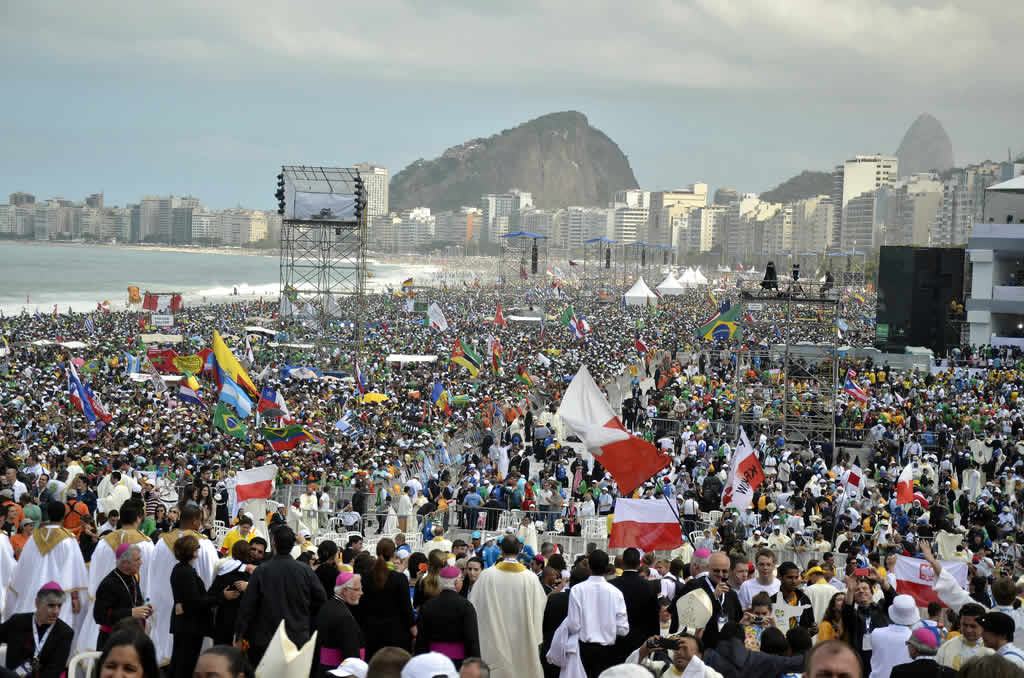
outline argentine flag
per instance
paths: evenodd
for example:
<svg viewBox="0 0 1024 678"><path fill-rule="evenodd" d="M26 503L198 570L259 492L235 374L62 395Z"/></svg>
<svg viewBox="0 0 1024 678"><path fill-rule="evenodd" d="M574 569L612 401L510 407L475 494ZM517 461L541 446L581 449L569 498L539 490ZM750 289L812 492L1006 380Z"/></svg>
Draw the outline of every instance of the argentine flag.
<svg viewBox="0 0 1024 678"><path fill-rule="evenodd" d="M234 408L238 415L243 419L248 417L252 410L252 403L247 395L227 373L222 370L220 371L221 389L219 395L219 400L225 402Z"/></svg>

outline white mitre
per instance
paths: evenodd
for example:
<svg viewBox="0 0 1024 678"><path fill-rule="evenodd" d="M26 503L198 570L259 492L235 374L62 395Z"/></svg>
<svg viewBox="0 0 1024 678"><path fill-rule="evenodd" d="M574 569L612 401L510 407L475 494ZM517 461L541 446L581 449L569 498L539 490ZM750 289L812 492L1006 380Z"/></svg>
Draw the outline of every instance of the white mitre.
<svg viewBox="0 0 1024 678"><path fill-rule="evenodd" d="M309 678L318 633L313 634L309 641L300 649L290 640L285 632L285 624L282 619L268 647L255 672L255 678Z"/></svg>

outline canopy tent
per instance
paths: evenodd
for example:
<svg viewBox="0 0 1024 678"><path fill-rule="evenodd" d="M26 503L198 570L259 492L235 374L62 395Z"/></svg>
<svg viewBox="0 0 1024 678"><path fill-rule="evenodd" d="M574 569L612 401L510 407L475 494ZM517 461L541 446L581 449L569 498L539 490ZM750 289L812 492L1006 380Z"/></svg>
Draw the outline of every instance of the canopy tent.
<svg viewBox="0 0 1024 678"><path fill-rule="evenodd" d="M176 344L182 343L184 337L181 335L161 334L142 334L140 336L143 344L153 344L157 343Z"/></svg>
<svg viewBox="0 0 1024 678"><path fill-rule="evenodd" d="M641 276L629 291L625 293L624 298L626 306L646 305L650 303L656 303L658 297L649 288Z"/></svg>
<svg viewBox="0 0 1024 678"><path fill-rule="evenodd" d="M147 382L151 380L151 374L136 372L128 374L130 381L138 383ZM161 375L162 380L166 383L171 384L178 384L185 378L181 375Z"/></svg>
<svg viewBox="0 0 1024 678"><path fill-rule="evenodd" d="M686 268L678 281L680 285L683 289L691 289L697 287L700 283L698 275L695 269L691 268Z"/></svg>
<svg viewBox="0 0 1024 678"><path fill-rule="evenodd" d="M684 293L686 289L670 272L667 277L655 288L663 295L679 295Z"/></svg>
<svg viewBox="0 0 1024 678"><path fill-rule="evenodd" d="M315 348L315 344L295 343L280 343L268 342L267 346L271 348L284 348L298 350L310 350Z"/></svg>
<svg viewBox="0 0 1024 678"><path fill-rule="evenodd" d="M695 279L698 285L703 285L708 283L708 278L701 272L699 268L695 268L694 273Z"/></svg>
<svg viewBox="0 0 1024 678"><path fill-rule="evenodd" d="M259 334L272 337L276 336L277 331L273 329L260 326L246 326L244 331L248 334Z"/></svg>
<svg viewBox="0 0 1024 678"><path fill-rule="evenodd" d="M437 359L437 355L418 355L396 354L389 354L386 359L386 362L393 363L424 363L435 362Z"/></svg>
<svg viewBox="0 0 1024 678"><path fill-rule="evenodd" d="M535 322L539 323L542 319L538 316L529 316L511 315L506 317L506 320L512 322Z"/></svg>

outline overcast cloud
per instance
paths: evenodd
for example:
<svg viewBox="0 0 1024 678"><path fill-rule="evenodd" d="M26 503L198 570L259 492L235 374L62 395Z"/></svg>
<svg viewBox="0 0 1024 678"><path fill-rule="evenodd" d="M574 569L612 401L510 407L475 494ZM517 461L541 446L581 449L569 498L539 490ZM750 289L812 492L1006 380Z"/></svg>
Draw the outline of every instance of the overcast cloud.
<svg viewBox="0 0 1024 678"><path fill-rule="evenodd" d="M395 172L419 157L434 157L447 147L556 110L579 109L626 151L642 186L655 189L703 181L751 191L764 190L802 169L826 169L856 152L893 152L916 114L929 111L941 120L952 138L957 162L1005 157L1008 146L1021 151L1020 113L1024 97L1016 50L1024 20L1024 3L989 2L821 1L561 2L315 2L273 3L248 1L211 3L7 2L0 11L4 146L0 154L0 196L17 189L78 199L87 192L105 190L109 203L133 201L147 193L193 193L212 206L270 206L276 166L284 162L332 163L379 162Z"/></svg>

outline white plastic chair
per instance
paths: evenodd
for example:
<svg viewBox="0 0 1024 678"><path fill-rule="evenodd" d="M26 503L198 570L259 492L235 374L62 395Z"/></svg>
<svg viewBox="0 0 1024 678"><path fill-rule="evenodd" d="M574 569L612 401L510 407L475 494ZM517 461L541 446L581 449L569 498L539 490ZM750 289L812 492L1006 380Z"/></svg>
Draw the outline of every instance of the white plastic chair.
<svg viewBox="0 0 1024 678"><path fill-rule="evenodd" d="M692 545L695 549L699 540L703 539L703 530L697 530L695 531L691 531L689 535L691 547Z"/></svg>
<svg viewBox="0 0 1024 678"><path fill-rule="evenodd" d="M78 654L71 658L66 671L67 678L87 678L92 674L94 665L101 655L101 651L89 651ZM81 674L76 672L82 670Z"/></svg>

